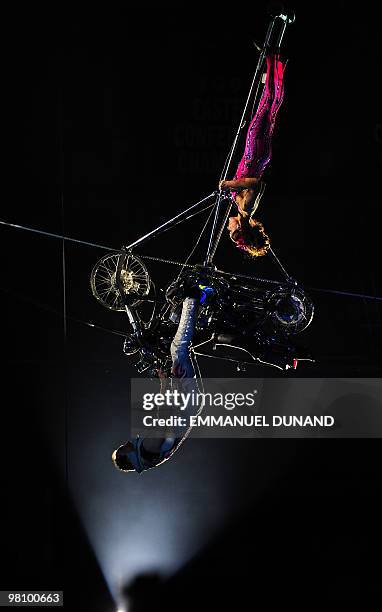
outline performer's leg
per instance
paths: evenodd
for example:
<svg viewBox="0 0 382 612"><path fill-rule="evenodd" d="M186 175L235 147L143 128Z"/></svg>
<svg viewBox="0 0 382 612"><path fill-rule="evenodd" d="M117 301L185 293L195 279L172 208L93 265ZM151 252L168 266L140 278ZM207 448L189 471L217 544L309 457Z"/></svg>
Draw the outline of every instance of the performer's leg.
<svg viewBox="0 0 382 612"><path fill-rule="evenodd" d="M190 353L191 344L194 332L199 301L194 298L188 297L183 301L182 312L177 331L171 345L171 354L173 363L172 368L172 373L175 378L185 378L190 379L194 377L195 373Z"/></svg>
<svg viewBox="0 0 382 612"><path fill-rule="evenodd" d="M272 54L267 56L266 61L266 82L258 108L249 126L246 138L246 144L244 154L239 164L235 175L235 179L240 179L246 177L252 177L261 178L271 159L271 142L278 111L282 103L284 94L284 73L286 62L281 59L279 54Z"/></svg>

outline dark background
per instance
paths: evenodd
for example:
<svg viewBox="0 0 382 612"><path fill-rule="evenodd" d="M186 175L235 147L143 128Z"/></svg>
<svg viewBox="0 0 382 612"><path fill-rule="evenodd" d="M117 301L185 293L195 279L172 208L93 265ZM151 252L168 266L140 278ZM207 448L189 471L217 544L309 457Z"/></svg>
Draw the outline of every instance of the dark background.
<svg viewBox="0 0 382 612"><path fill-rule="evenodd" d="M105 566L81 507L81 493L89 500L89 483L80 479L82 464L101 466L96 499L110 497L109 524L127 507L151 507L152 521L192 491L183 511L189 523L203 523L206 507L213 503L212 519L225 518L187 564L162 583L160 577L141 578L135 589L136 609L152 609L150 602L136 603L149 596L166 600L166 609L208 609L230 603L238 609L248 597L250 609L277 602L310 604L318 600L375 599L380 592L379 576L372 558L379 534L380 440L333 440L191 441L185 451L148 478L114 474L108 452L123 440L121 400L134 373L121 353L121 338L75 323L74 318L124 331L126 323L120 315L102 310L91 295L88 281L91 268L103 251L70 243L65 249L67 334L63 325L63 254L61 241L1 226L3 253L3 350L2 589L65 589L67 609L111 610L115 607L108 590ZM262 42L268 22L265 3L218 8L182 5L101 10L59 15L33 12L12 17L8 24L4 125L10 136L6 151L8 161L1 219L114 247L127 243L214 189L240 117L257 58L252 41ZM295 3L297 18L286 34L284 50L288 58L286 95L274 141L272 166L267 175L267 188L259 214L285 267L310 290L316 307L315 319L303 338L318 361L308 375L380 377L381 310L377 301L316 292L315 287L381 296L380 262L379 189L382 158L379 29L373 6L334 2L312 6ZM194 221L145 246L144 253L183 260L202 221ZM266 259L249 264L224 239L216 258L221 267L261 275L274 273ZM175 271L152 266L153 276L165 282ZM231 375L222 370L203 365L209 375ZM126 530L134 530L134 518L126 514ZM152 486L163 505L152 506ZM176 543L184 537L184 524L174 536ZM219 505L212 501L215 489L220 491ZM126 541L126 557L136 554ZM146 570L161 573L161 563ZM253 376L267 375L259 368Z"/></svg>

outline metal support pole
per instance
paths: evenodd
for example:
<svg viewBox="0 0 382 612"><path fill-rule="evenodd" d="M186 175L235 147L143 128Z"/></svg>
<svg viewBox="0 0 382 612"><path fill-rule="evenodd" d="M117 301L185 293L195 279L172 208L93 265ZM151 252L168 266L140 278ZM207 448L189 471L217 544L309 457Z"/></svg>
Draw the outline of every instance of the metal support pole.
<svg viewBox="0 0 382 612"><path fill-rule="evenodd" d="M217 192L215 191L209 195L180 213L159 226L130 244L124 247L127 251L131 249L153 237L165 229L170 227L180 221L179 219L205 202L215 196Z"/></svg>
<svg viewBox="0 0 382 612"><path fill-rule="evenodd" d="M207 266L211 265L213 256L213 247L215 239L216 230L219 218L220 208L223 193L220 191L217 197L217 200L215 206L215 213L212 227L208 245L206 255L204 262L204 265Z"/></svg>

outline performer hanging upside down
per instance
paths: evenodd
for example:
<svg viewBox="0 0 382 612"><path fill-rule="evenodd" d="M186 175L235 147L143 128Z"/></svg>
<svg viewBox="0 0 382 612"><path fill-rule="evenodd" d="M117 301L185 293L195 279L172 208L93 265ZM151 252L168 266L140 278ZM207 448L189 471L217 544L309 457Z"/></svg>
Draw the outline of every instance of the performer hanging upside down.
<svg viewBox="0 0 382 612"><path fill-rule="evenodd" d="M284 91L284 73L286 61L282 60L279 53L271 53L266 58L266 77L265 86L256 112L249 126L247 134L244 154L238 166L233 180L223 180L218 187L222 190L230 190L237 207L238 215L229 218L228 229L231 238L239 248L252 256L263 256L269 250L270 242L261 222L257 220L253 216L258 207L266 185L261 179L271 159L272 145L272 138L276 122L277 114L283 101Z"/></svg>
<svg viewBox="0 0 382 612"><path fill-rule="evenodd" d="M187 435L187 427L179 427L171 432L168 436L160 438L153 438L137 436L123 444L113 452L112 459L115 467L121 471L128 472L135 471L139 473L158 466L170 458L179 447ZM179 381L182 392L190 392L197 389L194 367L190 351L200 300L201 291L196 287L190 290L183 301L181 314L177 330L171 345L172 369L171 373L173 382ZM161 393L166 385L166 378L159 372L161 380ZM186 417L188 413L186 409L183 413Z"/></svg>

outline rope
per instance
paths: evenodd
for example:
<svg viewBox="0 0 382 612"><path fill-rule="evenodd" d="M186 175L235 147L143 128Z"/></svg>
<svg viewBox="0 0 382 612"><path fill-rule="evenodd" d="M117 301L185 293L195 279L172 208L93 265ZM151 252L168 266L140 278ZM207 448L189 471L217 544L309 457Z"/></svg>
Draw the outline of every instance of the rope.
<svg viewBox="0 0 382 612"><path fill-rule="evenodd" d="M62 228L63 234L61 241L62 259L62 288L63 306L62 310L63 322L63 372L64 394L64 415L65 449L65 476L66 486L69 487L69 405L67 387L68 374L67 369L67 296L66 271L66 246L64 237L65 227L64 204L64 197L62 191L60 195Z"/></svg>
<svg viewBox="0 0 382 612"><path fill-rule="evenodd" d="M58 239L63 240L70 242L81 244L88 246L118 253L123 253L123 251L107 246L85 241L72 238L62 235L24 226L7 222L0 220L0 225L7 226L16 229L18 229Z"/></svg>
<svg viewBox="0 0 382 612"><path fill-rule="evenodd" d="M378 301L382 301L382 296L373 296L365 294L354 292L345 291L329 289L318 288L312 287L308 287L308 290L323 293L329 293L348 297L352 297L370 300Z"/></svg>
<svg viewBox="0 0 382 612"><path fill-rule="evenodd" d="M273 250L272 247L269 247L269 251L276 263L287 280L290 280L291 278L284 267L281 263L280 261Z"/></svg>
<svg viewBox="0 0 382 612"><path fill-rule="evenodd" d="M23 294L4 288L0 287L1 292L14 297L24 302L33 306L38 309L51 313L61 318L63 315L62 311L54 308L36 300L27 297ZM124 332L109 328L87 321L71 316L67 314L66 317L67 320L73 322L83 325L115 335L126 338L127 332Z"/></svg>
<svg viewBox="0 0 382 612"><path fill-rule="evenodd" d="M159 262L177 266L182 267L194 268L195 266L191 264L183 263L165 259L157 257L152 256L142 255L140 253L139 258L141 259L145 259Z"/></svg>
<svg viewBox="0 0 382 612"><path fill-rule="evenodd" d="M61 240L64 242L70 242L104 250L118 254L126 254L125 250L118 249L108 246L82 240L76 239L66 236L41 230L7 222L0 220L0 225L10 227L14 229L18 229ZM194 267L194 266L166 259L162 258L144 255L139 255L140 258L153 260L169 264L180 266Z"/></svg>
<svg viewBox="0 0 382 612"><path fill-rule="evenodd" d="M42 235L62 240L62 241L71 242L105 250L118 254L125 254L126 251L108 246L72 238L66 236L48 232L41 230L7 222L0 220L1 225ZM308 290L325 293L330 293L345 296L377 301L382 301L382 296L375 296L354 292L329 289L325 289L307 286ZM216 272L236 278L243 278L257 282L279 285L279 281L261 278L249 275L237 274L216 270ZM142 259L146 259L176 266L181 267L195 268L194 265L182 262L178 262L158 257L143 255L138 255Z"/></svg>

